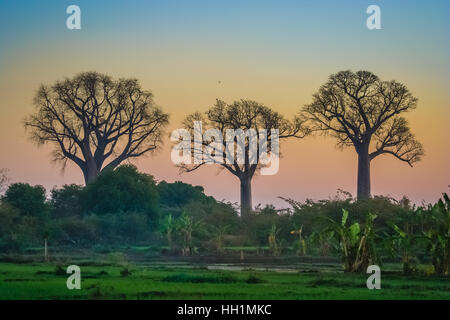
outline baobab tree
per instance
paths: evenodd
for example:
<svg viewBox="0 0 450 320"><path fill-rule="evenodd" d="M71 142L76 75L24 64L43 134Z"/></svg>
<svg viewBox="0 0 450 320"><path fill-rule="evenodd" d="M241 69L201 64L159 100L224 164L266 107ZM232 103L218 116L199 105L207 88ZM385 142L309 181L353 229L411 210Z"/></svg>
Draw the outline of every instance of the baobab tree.
<svg viewBox="0 0 450 320"><path fill-rule="evenodd" d="M86 184L94 180L103 169L116 167L125 160L135 158L157 149L162 144L161 137L168 122L168 115L154 104L152 92L142 89L137 79L122 79L114 80L110 76L93 72L84 72L72 78L57 82L51 86L41 85L34 98L34 104L37 110L25 120L25 127L30 130L31 138L39 144L49 143L54 145L53 157L54 161L62 161L64 168L68 160L73 161L82 171Z"/></svg>
<svg viewBox="0 0 450 320"><path fill-rule="evenodd" d="M302 138L309 133L303 125L303 121L297 116L290 122L277 112L262 104L251 100L244 100L236 101L230 104L217 99L215 105L203 114L197 112L186 117L183 123L190 136L194 135L194 144L189 139L188 144L190 151L189 155L195 160L188 164L184 163L179 165L182 172L191 172L206 164L215 163L238 178L240 182L240 200L241 214L247 212L252 209L252 199L251 182L256 172L263 170L269 170L269 158L277 161L279 156L278 143L279 139L283 139L291 137ZM204 155L203 161L194 161ZM200 141L195 142L195 136L200 137ZM175 141L181 137L177 135L173 140ZM196 127L195 123L201 123ZM202 129L206 130L204 135ZM210 134L211 130L215 130Z"/></svg>
<svg viewBox="0 0 450 320"><path fill-rule="evenodd" d="M358 156L357 199L365 199L371 197L370 170L370 164L373 159L384 154L390 155L412 166L415 162L419 161L424 153L421 143L417 141L411 132L406 119L400 115L416 108L418 100L410 92L406 86L396 81L383 81L371 72L365 71L359 71L355 73L351 71L342 71L330 76L328 81L313 96L313 102L303 108L304 113L312 123L311 130L322 132L336 138L338 147L354 146Z"/></svg>

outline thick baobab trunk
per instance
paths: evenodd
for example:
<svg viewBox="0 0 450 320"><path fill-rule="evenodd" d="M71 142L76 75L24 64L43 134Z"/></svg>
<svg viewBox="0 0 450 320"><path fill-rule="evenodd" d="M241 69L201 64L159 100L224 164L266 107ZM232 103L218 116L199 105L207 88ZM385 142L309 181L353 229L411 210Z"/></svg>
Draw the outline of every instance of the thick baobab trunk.
<svg viewBox="0 0 450 320"><path fill-rule="evenodd" d="M83 145L82 153L85 160L83 164L83 165L80 166L83 172L85 180L86 185L96 179L100 173L101 165L102 164L98 165L90 149L90 147L89 142L85 142ZM86 136L89 133L85 133Z"/></svg>
<svg viewBox="0 0 450 320"><path fill-rule="evenodd" d="M98 176L99 175L99 171L95 162L94 161L90 161L85 164L85 168L83 170L85 182L86 185L91 182L95 180Z"/></svg>
<svg viewBox="0 0 450 320"><path fill-rule="evenodd" d="M251 184L251 177L249 177L245 176L240 179L240 199L241 215L247 213L252 210L252 205Z"/></svg>
<svg viewBox="0 0 450 320"><path fill-rule="evenodd" d="M370 159L368 149L369 151L369 145L362 145L357 151L358 155L358 165L357 188L357 200L361 200L370 198L371 194L370 175Z"/></svg>
<svg viewBox="0 0 450 320"><path fill-rule="evenodd" d="M94 181L98 176L100 172L101 171L97 168L99 167L92 156L89 154L84 155L86 161L84 164L83 172L84 176L84 181L87 185L90 182Z"/></svg>

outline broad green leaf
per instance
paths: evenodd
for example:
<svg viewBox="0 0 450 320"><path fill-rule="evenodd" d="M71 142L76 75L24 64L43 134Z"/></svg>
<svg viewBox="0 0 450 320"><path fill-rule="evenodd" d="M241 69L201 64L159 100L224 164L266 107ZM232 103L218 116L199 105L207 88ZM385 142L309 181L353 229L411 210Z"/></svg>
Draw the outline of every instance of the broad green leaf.
<svg viewBox="0 0 450 320"><path fill-rule="evenodd" d="M341 225L344 226L345 226L348 216L349 213L348 212L346 209L342 209L343 214L342 217Z"/></svg>

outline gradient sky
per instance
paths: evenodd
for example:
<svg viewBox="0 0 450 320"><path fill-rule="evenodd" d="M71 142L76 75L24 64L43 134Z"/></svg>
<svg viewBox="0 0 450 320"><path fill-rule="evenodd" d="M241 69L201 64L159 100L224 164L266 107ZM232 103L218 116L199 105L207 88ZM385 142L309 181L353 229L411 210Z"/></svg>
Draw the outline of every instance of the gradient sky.
<svg viewBox="0 0 450 320"><path fill-rule="evenodd" d="M419 100L419 108L407 115L413 131L425 147L426 157L413 168L388 156L378 158L372 162L372 190L374 194L390 195L397 198L407 195L416 202L433 202L448 190L450 174L449 166L450 48L449 36L450 18L450 1L364 1L229 1L162 1L113 0L79 1L40 1L0 0L0 168L8 168L13 182L22 181L50 187L83 182L81 170L70 164L62 174L59 165L51 163L49 147L38 148L27 139L22 123L23 118L33 111L32 100L35 91L41 83L49 84L82 71L94 70L118 77L134 77L139 79L143 87L153 91L156 103L172 116L169 131L180 126L181 119L189 112L206 110L218 97L227 101L246 98L262 102L287 116L292 116L306 103L331 74L341 70L369 70L386 80L394 79L404 83ZM256 176L253 182L254 203L274 203L278 206L286 206L277 196L289 197L297 200L329 198L340 188L356 193L356 155L353 149L337 150L333 138L312 138L290 141L281 145L283 156L277 176ZM238 179L225 172L220 173L216 167L204 168L194 173L180 175L170 161L170 142L167 138L166 147L154 156L141 159L136 163L141 170L168 181L180 180L205 187L207 194L234 202L239 200ZM366 27L366 9L371 3L381 6L382 30L369 31ZM72 4L80 5L82 17L82 30L66 29L66 7Z"/></svg>

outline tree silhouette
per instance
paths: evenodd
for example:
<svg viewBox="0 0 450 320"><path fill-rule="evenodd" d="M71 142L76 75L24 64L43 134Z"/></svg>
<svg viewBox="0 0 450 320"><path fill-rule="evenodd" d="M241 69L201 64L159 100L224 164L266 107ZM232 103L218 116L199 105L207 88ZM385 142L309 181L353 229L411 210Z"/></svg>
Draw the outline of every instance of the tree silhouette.
<svg viewBox="0 0 450 320"><path fill-rule="evenodd" d="M229 104L217 99L215 105L203 114L197 112L186 117L183 123L185 127L192 134L201 136L202 132L195 132L194 121L201 121L203 129L212 128L218 130L223 137L227 137L229 130L249 132L254 129L255 135L245 135L244 147L238 148L238 138L233 136L234 145L230 148L226 142L226 138L218 141L203 139L200 146L190 145L194 158L211 147L210 142L219 144L214 147L213 157L209 156L204 162L190 165L180 164L181 171L190 172L197 169L207 163L216 163L237 177L240 182L240 194L241 214L252 209L251 180L257 171L267 166L261 155L260 151L265 150L275 156L279 156L272 134L272 130L278 130L278 138L283 139L291 137L302 138L309 133L303 125L304 121L297 117L290 121L286 120L283 116L263 104L249 100L240 100ZM227 159L232 154L234 160L241 154L243 162L235 161L228 163ZM250 141L254 138L256 142L256 149L252 149ZM267 131L266 137L258 134L263 128ZM217 159L222 160L217 163Z"/></svg>
<svg viewBox="0 0 450 320"><path fill-rule="evenodd" d="M306 106L303 110L313 124L311 130L316 131L321 131L336 138L339 147L353 146L358 154L358 164L357 195L358 199L369 198L371 193L370 186L370 164L373 159L382 154L389 154L411 165L420 160L424 152L422 146L415 138L411 132L406 119L400 116L400 114L416 108L417 100L404 85L396 81L383 81L371 72L363 71L354 72L348 71L342 71L330 76L328 82L321 86L318 92L314 94L312 103Z"/></svg>
<svg viewBox="0 0 450 320"><path fill-rule="evenodd" d="M62 161L64 169L68 159L72 161L82 170L86 184L94 180L104 168L114 168L127 159L135 158L158 148L161 144L161 136L168 121L168 116L158 107L154 105L152 92L142 89L136 79L122 79L114 80L109 76L93 72L86 72L78 75L73 78L57 82L51 86L42 85L35 94L34 103L37 111L25 120L25 127L31 130L31 138L39 144L51 143L56 146L52 156L55 161Z"/></svg>
<svg viewBox="0 0 450 320"><path fill-rule="evenodd" d="M4 168L3 168L1 169L0 170L0 193L4 191L6 188L9 181L8 173L8 169Z"/></svg>

